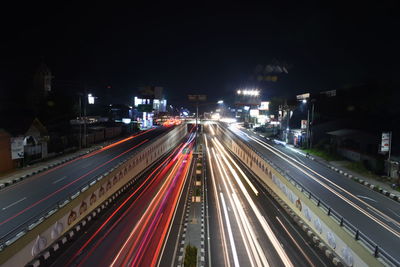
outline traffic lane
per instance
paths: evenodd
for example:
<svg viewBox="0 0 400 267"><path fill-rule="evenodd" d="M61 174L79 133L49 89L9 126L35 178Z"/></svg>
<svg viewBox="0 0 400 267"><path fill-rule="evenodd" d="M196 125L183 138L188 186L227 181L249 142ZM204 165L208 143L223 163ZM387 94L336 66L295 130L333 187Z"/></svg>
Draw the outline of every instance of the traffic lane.
<svg viewBox="0 0 400 267"><path fill-rule="evenodd" d="M260 218L255 213L252 206L232 176L236 174L232 170L228 164L223 158L222 151L217 149L211 162L214 165L213 170L217 170L214 177L223 214L225 219L223 228L228 230L225 237L230 245L228 248L232 256L237 256L240 265L249 266L253 263L266 264L268 263L274 266L285 266L264 229L261 225ZM231 263L235 263L235 257L231 258ZM233 230L229 234L229 226ZM230 235L231 233L233 236L233 241ZM215 145L213 148L217 148Z"/></svg>
<svg viewBox="0 0 400 267"><path fill-rule="evenodd" d="M267 141L263 138L259 138L256 133L246 130L242 130L260 141L265 142L282 152L287 154L308 167L312 169L332 182L331 186L342 192L344 188L345 190L353 193L347 197L355 198L362 205L366 206L364 202L387 215L396 222L400 222L398 214L400 214L400 203L386 197L379 193L374 191L351 180L336 172L322 164L307 157L285 146L277 144L271 141ZM319 179L326 183L321 177L315 176ZM398 227L400 224L393 223Z"/></svg>
<svg viewBox="0 0 400 267"><path fill-rule="evenodd" d="M400 246L400 238L394 235L393 232L386 229L382 226L382 223L391 225L390 225L396 233L398 228L389 221L385 221L385 219L380 217L372 211L367 209L367 207L357 199L352 198L351 201L358 202L358 206L362 208L361 210L356 209L347 201L343 200L333 193L285 161L279 158L265 149L254 141L253 145L259 152L271 155L269 159L277 165L286 170L289 170L289 175L297 181L301 183L304 187L311 191L313 195L324 201L329 206L341 215L355 227L369 237L387 252L397 259L400 259L400 255L396 251L398 246ZM366 211L379 220L378 222L365 215L362 210Z"/></svg>
<svg viewBox="0 0 400 267"><path fill-rule="evenodd" d="M112 232L121 232L119 227L123 227L128 231L117 237L113 237L108 235L98 243L87 253L85 257L80 263L86 266L93 266L99 259L103 257L102 262L106 262L110 264L118 266L120 264L124 265L129 262L135 265L143 260L143 255L150 255L148 254L142 254L150 248L149 240L150 236L155 236L157 229L153 224L155 217L157 221L157 225L161 227L160 222L164 222L163 229L166 229L166 225L165 216L168 214L164 208L166 204L177 203L166 201L168 197L171 190L180 190L182 187L174 187L176 180L173 175L175 171L180 167L181 160L175 161L172 165L168 164L165 168L161 168L161 172L157 177L151 180L156 180L152 187L145 191L144 196L142 194L135 205L141 208L143 212L136 212L133 210L129 210L129 214L133 212L141 216L134 219L129 219L129 217L124 217L122 221L118 222L115 229L112 229ZM111 246L116 246L118 250L106 255L106 250ZM125 241L116 245L115 238ZM152 260L157 259L154 255L159 253L152 253ZM162 211L160 213L160 207L163 207ZM161 240L159 235L157 240Z"/></svg>
<svg viewBox="0 0 400 267"><path fill-rule="evenodd" d="M359 198L386 214L386 215L399 222L400 222L400 217L396 214L400 214L400 203L397 202L367 187L363 186L327 167L321 163L312 160L287 148L277 148L285 153L289 154L293 156L297 153L297 157L301 158L306 164L306 165L319 173L324 176L329 178L333 182L350 191Z"/></svg>
<svg viewBox="0 0 400 267"><path fill-rule="evenodd" d="M400 225L397 220L392 217L394 216L388 216L385 214L379 214L379 209L374 209L378 203L373 201L375 199L368 198L376 205L371 205L364 200L356 196L361 196L366 188L359 186L355 188L360 190L348 190L344 187L334 184L327 178L325 176L321 177L315 173L308 169L295 163L296 167L297 166L307 173L305 174L297 168L291 164L277 156L268 149L262 146L256 142L252 142L255 147L256 145L258 150L265 154L264 155L268 154L269 157L273 157L278 161L274 161L280 166L285 166L284 170L289 170L288 174L298 181L299 181L308 188L312 189L306 186L310 186L309 182L315 178L316 183L321 183L337 192L337 194L344 197L347 202L351 201L354 205L358 206L357 209L361 209L370 213L372 212L387 221L390 227L400 234ZM325 201L325 195L319 195L319 198ZM299 179L302 172L304 179ZM328 204L332 207L336 207L332 204ZM314 188L311 192L315 193ZM340 213L344 216L347 214ZM351 183L353 181L346 181ZM334 174L337 176L337 173Z"/></svg>
<svg viewBox="0 0 400 267"><path fill-rule="evenodd" d="M186 208L188 197L189 191L189 187L192 182L191 182L193 174L193 170L195 165L193 164L191 171L185 184L182 193L181 198L176 209L175 219L172 224L170 233L165 245L161 258L159 262L160 266L168 267L173 266L176 260L180 238L181 229L183 226L184 220L184 216L186 213Z"/></svg>
<svg viewBox="0 0 400 267"><path fill-rule="evenodd" d="M221 229L218 222L218 214L216 204L216 200L214 196L215 194L214 189L212 185L211 178L210 168L208 166L207 170L207 174L206 179L208 179L207 186L207 196L208 200L207 200L209 207L209 220L210 242L210 252L209 252L211 260L209 266L227 266L224 259L224 254L220 252L224 251L222 243L222 236Z"/></svg>
<svg viewBox="0 0 400 267"><path fill-rule="evenodd" d="M146 135L139 136L138 139L131 139L128 144L123 144L122 148L117 146L96 155L79 160L73 162L55 170L54 172L50 172L37 178L26 183L20 183L6 191L2 191L0 195L0 203L6 203L0 215L0 236L3 236L13 229L17 226L24 223L28 220L42 211L52 207L56 203L64 199L79 189L97 176L110 169L124 159L130 156L132 153L127 153L111 162L104 164L115 157L115 153L119 153L124 149L131 148L148 138L153 138L165 131L156 131L155 133L149 132L150 136ZM80 166L86 165L88 160L101 167L88 172L86 168ZM23 201L19 201L22 195ZM107 155L111 152L115 152L110 155Z"/></svg>
<svg viewBox="0 0 400 267"><path fill-rule="evenodd" d="M167 193L164 197L163 201L159 210L161 213L159 221L152 236L144 250L141 260L136 261L141 264L139 265L146 266L153 266L159 262L159 257L161 252L168 233L170 224L184 184L186 181L190 163L186 162L182 162L180 168L177 173L175 177L170 185Z"/></svg>
<svg viewBox="0 0 400 267"><path fill-rule="evenodd" d="M91 227L85 232L86 234L80 237L52 266L66 265L64 264L75 266L79 264L90 266L92 258L93 251L99 251L99 258L93 260L93 264L98 265L100 261L104 266L108 266L128 236L132 228L132 222L137 221L147 207L147 203L157 191L163 178L162 173L164 173L169 161L172 156L168 155L163 158L142 176L137 185L127 192L118 204L114 204L114 208L109 210L99 221L101 222ZM114 240L114 242L107 242L110 240ZM109 222L105 221L109 218Z"/></svg>
<svg viewBox="0 0 400 267"><path fill-rule="evenodd" d="M327 259L320 250L314 250L312 243L303 231L295 223L282 207L271 197L265 188L247 167L242 164L240 160L236 160L237 164L241 167L242 171L248 176L259 193L258 196L251 194L254 201L262 212L264 217L272 228L274 233L277 233L281 243L287 252L288 250L292 261L296 266L333 266L333 263L326 263ZM252 190L250 186L246 181L242 180L243 184L250 193Z"/></svg>

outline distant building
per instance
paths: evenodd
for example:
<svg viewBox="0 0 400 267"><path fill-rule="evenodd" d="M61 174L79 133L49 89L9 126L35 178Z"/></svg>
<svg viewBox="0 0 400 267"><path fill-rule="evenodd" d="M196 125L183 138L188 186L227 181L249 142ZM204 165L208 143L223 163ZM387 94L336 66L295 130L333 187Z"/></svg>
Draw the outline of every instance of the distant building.
<svg viewBox="0 0 400 267"><path fill-rule="evenodd" d="M53 78L52 73L45 63L41 63L41 64L36 71L34 75L33 82L33 87L29 94L28 95L29 99L29 103L31 103L32 108L34 111L38 111L40 107L48 96L49 94L52 90L52 80Z"/></svg>
<svg viewBox="0 0 400 267"><path fill-rule="evenodd" d="M140 123L141 127L145 128L153 126L153 122L160 116L164 115L167 110L167 101L163 94L163 87L151 86L140 88L138 96L134 96L133 107L134 111L133 112L134 119Z"/></svg>

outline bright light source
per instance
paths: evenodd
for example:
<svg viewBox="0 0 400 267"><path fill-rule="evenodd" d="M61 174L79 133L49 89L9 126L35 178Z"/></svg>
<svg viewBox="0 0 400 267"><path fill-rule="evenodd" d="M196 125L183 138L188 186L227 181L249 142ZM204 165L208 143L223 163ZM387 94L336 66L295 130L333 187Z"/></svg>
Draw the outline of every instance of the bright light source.
<svg viewBox="0 0 400 267"><path fill-rule="evenodd" d="M215 113L211 115L211 119L215 120L219 120L220 118L220 114L219 113Z"/></svg>
<svg viewBox="0 0 400 267"><path fill-rule="evenodd" d="M307 99L303 99L302 102L304 104L308 103L307 102Z"/></svg>
<svg viewBox="0 0 400 267"><path fill-rule="evenodd" d="M122 121L124 124L130 124L131 123L131 119L129 118L123 118Z"/></svg>
<svg viewBox="0 0 400 267"><path fill-rule="evenodd" d="M259 110L257 109L250 109L250 116L253 117L257 117L259 114Z"/></svg>
<svg viewBox="0 0 400 267"><path fill-rule="evenodd" d="M94 104L95 100L94 96L91 95L93 94L88 94L88 103L90 104Z"/></svg>
<svg viewBox="0 0 400 267"><path fill-rule="evenodd" d="M255 89L251 89L253 90L238 90L237 93L238 95L253 96L258 96L260 95L260 91Z"/></svg>
<svg viewBox="0 0 400 267"><path fill-rule="evenodd" d="M245 106L242 108L246 111L247 111L251 108L249 106Z"/></svg>
<svg viewBox="0 0 400 267"><path fill-rule="evenodd" d="M221 104L225 103L224 102L223 100L220 100L216 103Z"/></svg>

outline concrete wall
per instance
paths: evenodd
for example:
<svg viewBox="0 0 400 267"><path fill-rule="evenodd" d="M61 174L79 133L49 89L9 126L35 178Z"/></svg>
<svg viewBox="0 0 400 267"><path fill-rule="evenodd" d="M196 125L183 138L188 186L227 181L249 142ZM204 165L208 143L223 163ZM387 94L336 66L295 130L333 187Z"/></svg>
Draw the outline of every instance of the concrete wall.
<svg viewBox="0 0 400 267"><path fill-rule="evenodd" d="M175 147L178 143L187 133L187 128L183 125L177 127L161 137L154 140L142 149L138 149L137 153L132 156L117 167L104 174L83 187L64 201L60 202L37 222L32 222L28 228L20 233L20 237L6 247L0 254L0 265L9 266L23 266L32 260L66 233L75 227L76 224L100 206L106 200L139 175L150 165L171 149Z"/></svg>
<svg viewBox="0 0 400 267"><path fill-rule="evenodd" d="M373 256L371 251L364 246L361 242L356 240L344 227L340 226L338 221L328 214L327 210L322 208L299 187L293 180L291 181L278 171L268 162L254 151L246 144L239 140L230 138L226 131L218 127L217 133L223 136L223 140L225 144L232 152L238 156L241 161L255 173L261 182L267 186L285 202L325 243L329 245L346 264L350 266L381 266L383 263Z"/></svg>

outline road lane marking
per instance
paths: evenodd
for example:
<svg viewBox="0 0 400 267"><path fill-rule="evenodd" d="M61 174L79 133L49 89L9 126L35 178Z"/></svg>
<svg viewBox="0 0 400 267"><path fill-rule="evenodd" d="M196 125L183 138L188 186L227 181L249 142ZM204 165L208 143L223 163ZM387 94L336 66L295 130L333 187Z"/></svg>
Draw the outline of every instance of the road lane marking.
<svg viewBox="0 0 400 267"><path fill-rule="evenodd" d="M7 206L2 208L2 210L5 210L23 201L28 197L25 197L19 200L14 202Z"/></svg>
<svg viewBox="0 0 400 267"><path fill-rule="evenodd" d="M67 176L65 176L61 177L61 178L56 180L51 183L54 184L55 184L67 178Z"/></svg>
<svg viewBox="0 0 400 267"><path fill-rule="evenodd" d="M387 208L388 210L396 216L400 218L400 217L396 212L389 208Z"/></svg>
<svg viewBox="0 0 400 267"><path fill-rule="evenodd" d="M357 197L369 200L375 202L379 202L374 199L364 196L360 195L356 195Z"/></svg>
<svg viewBox="0 0 400 267"><path fill-rule="evenodd" d="M396 225L400 225L400 223L396 221L372 206L366 202L358 198L353 194L336 184L331 181L327 178L311 168L299 162L293 158L278 150L272 147L276 152L271 149L267 147L268 144L262 142L255 138L253 140L269 150L273 153L287 162L296 168L328 190L340 198L345 201L359 211L398 237L400 237L400 232L393 229L388 225L381 221L370 213L369 213L354 202L336 191L341 191L336 188L341 189L350 196L357 199L362 203L367 206L367 209L371 211L373 210L375 214L379 214L380 217L385 218L386 221L394 223ZM320 177L329 184L329 185L322 181L306 171L307 170L311 172ZM328 185L336 186L335 190ZM298 165L294 164L295 161Z"/></svg>
<svg viewBox="0 0 400 267"><path fill-rule="evenodd" d="M304 251L298 243L290 233L289 231L281 221L278 217L277 215L276 217L277 221L278 221L285 231L289 237L303 256L307 261L310 265L311 266L315 266L312 262L311 260Z"/></svg>

